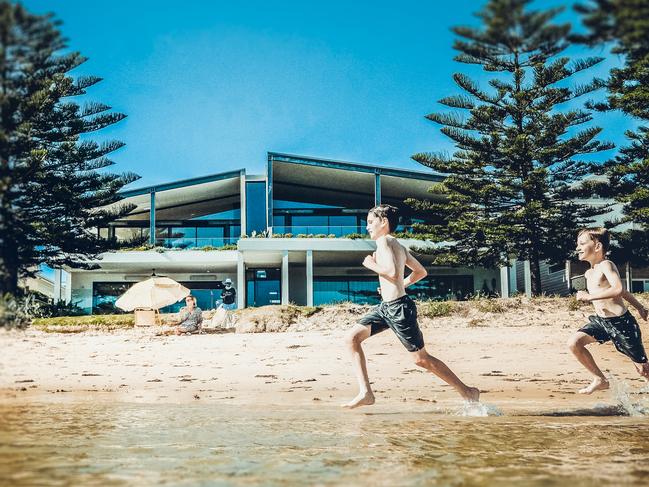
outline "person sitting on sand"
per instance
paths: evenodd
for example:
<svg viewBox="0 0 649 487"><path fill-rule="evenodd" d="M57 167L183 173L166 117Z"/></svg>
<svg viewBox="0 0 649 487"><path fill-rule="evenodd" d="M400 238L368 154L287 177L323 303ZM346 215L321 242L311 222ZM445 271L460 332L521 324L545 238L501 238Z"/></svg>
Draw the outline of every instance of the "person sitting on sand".
<svg viewBox="0 0 649 487"><path fill-rule="evenodd" d="M190 295L185 298L185 306L180 311L180 322L176 328L176 334L179 335L186 333L193 333L200 331L203 318L202 317L202 311L196 304L196 297Z"/></svg>
<svg viewBox="0 0 649 487"><path fill-rule="evenodd" d="M355 324L346 337L347 346L351 354L354 369L360 389L359 395L342 407L353 408L373 404L375 400L368 376L365 357L361 345L364 340L390 327L410 354L415 364L431 372L456 389L465 400L478 402L480 391L476 388L467 386L441 361L428 354L424 346L423 337L418 325L416 303L405 293L405 288L425 277L427 273L423 266L391 234L398 225L399 217L397 207L383 204L370 209L367 218L367 230L370 236L376 243L376 252L365 257L363 265L378 275L382 302L372 309ZM404 266L412 270L410 275L404 279Z"/></svg>
<svg viewBox="0 0 649 487"><path fill-rule="evenodd" d="M618 351L627 356L632 360L639 374L649 379L649 365L642 341L638 323L625 306L624 299L635 307L646 322L649 312L631 293L623 289L621 280L616 265L605 257L609 247L610 239L608 231L603 228L590 228L579 231L577 242L578 259L589 263L591 267L585 274L587 291L578 291L576 297L579 301L592 302L596 314L589 317L589 322L575 333L568 342L568 347L578 360L594 377L592 383L578 392L584 394L590 394L598 390L609 389L609 382L595 362L591 354L585 347L594 342L604 343L611 340Z"/></svg>

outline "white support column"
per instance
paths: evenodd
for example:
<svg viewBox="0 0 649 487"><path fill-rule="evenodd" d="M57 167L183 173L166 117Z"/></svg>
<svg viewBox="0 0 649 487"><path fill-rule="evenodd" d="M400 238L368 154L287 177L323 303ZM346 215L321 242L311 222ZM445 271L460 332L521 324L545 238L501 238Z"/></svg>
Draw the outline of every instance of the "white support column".
<svg viewBox="0 0 649 487"><path fill-rule="evenodd" d="M289 254L288 250L284 250L282 255L281 278L281 305L289 305Z"/></svg>
<svg viewBox="0 0 649 487"><path fill-rule="evenodd" d="M313 287L313 250L306 250L306 284L307 302L307 306L312 307L314 302Z"/></svg>
<svg viewBox="0 0 649 487"><path fill-rule="evenodd" d="M632 288L632 270L631 266L629 262L627 262L625 268L625 275L626 287L627 291L631 292Z"/></svg>
<svg viewBox="0 0 649 487"><path fill-rule="evenodd" d="M241 236L242 235L247 233L247 210L246 187L246 179L245 170L241 170L240 181L240 229Z"/></svg>
<svg viewBox="0 0 649 487"><path fill-rule="evenodd" d="M566 289L568 293L570 293L572 288L571 285L571 264L570 260L566 260L565 263L565 273Z"/></svg>
<svg viewBox="0 0 649 487"><path fill-rule="evenodd" d="M236 286L237 296L237 308L241 309L245 308L247 286L245 280L245 264L243 254L240 250L238 253L237 268L237 282Z"/></svg>
<svg viewBox="0 0 649 487"><path fill-rule="evenodd" d="M150 214L149 225L150 223L149 229L150 233L149 240L150 244L154 246L156 245L156 193L154 188L150 193Z"/></svg>
<svg viewBox="0 0 649 487"><path fill-rule="evenodd" d="M53 286L53 300L55 304L63 299L61 285L62 281L62 269L54 269Z"/></svg>
<svg viewBox="0 0 649 487"><path fill-rule="evenodd" d="M502 298L506 298L510 297L510 281L509 266L500 266L500 276L501 294L500 292Z"/></svg>
<svg viewBox="0 0 649 487"><path fill-rule="evenodd" d="M524 281L525 293L528 298L532 298L531 275L530 260L525 260L524 263Z"/></svg>
<svg viewBox="0 0 649 487"><path fill-rule="evenodd" d="M71 303L72 301L72 273L66 272L66 283L65 288L64 299L66 303Z"/></svg>
<svg viewBox="0 0 649 487"><path fill-rule="evenodd" d="M509 263L509 297L518 292L517 269L517 260L514 258L510 258Z"/></svg>

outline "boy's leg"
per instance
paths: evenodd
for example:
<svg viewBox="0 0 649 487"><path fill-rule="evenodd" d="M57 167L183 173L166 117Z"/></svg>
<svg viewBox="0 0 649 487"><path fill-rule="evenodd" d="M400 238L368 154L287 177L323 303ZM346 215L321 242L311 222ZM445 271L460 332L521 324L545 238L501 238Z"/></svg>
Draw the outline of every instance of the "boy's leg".
<svg viewBox="0 0 649 487"><path fill-rule="evenodd" d="M366 360L362 348L361 343L371 335L371 327L368 325L355 324L346 337L346 341L347 347L351 354L353 367L358 383L360 391L358 395L348 403L341 405L350 409L365 405L370 405L374 404L375 400L369 381L366 364Z"/></svg>
<svg viewBox="0 0 649 487"><path fill-rule="evenodd" d="M604 390L609 388L609 384L606 378L595 362L590 352L585 347L589 344L599 340L583 332L578 332L572 336L568 342L568 347L578 360L594 377L592 382L588 387L578 390L582 394L590 394L598 390Z"/></svg>
<svg viewBox="0 0 649 487"><path fill-rule="evenodd" d="M455 388L460 395L466 400L475 402L479 401L480 392L478 388L466 386L448 367L445 363L429 354L425 348L411 352L416 365L426 369L436 375L445 382Z"/></svg>

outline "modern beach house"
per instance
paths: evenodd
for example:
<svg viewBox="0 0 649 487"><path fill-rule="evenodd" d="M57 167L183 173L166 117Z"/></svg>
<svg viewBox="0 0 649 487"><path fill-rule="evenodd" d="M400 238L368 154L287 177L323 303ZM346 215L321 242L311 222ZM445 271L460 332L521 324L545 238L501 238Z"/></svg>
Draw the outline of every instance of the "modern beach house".
<svg viewBox="0 0 649 487"><path fill-rule="evenodd" d="M265 174L251 175L243 169L122 192L121 203L131 204L134 209L124 218L96 231L99 235L133 243L133 249L103 254L94 270L64 269L55 271L55 297L76 303L90 313L113 312L115 300L133 284L153 274L170 277L190 288L202 309L211 309L218 305L224 280L229 277L236 286L238 308L276 304L318 305L342 301L378 303L377 277L361 266L362 258L376 248L365 232L367 210L379 203L393 204L402 210L402 224L398 231L407 232L418 222L433 222L434 215L419 214L403 203L406 198L431 199L439 197L429 191L431 185L442 180L442 175L269 152ZM417 255L428 270L428 277L407 290L419 299L460 299L478 292L505 295L528 288L528 266L513 259L511 267L497 269L433 266L425 254ZM543 268L548 293L568 293L572 277L571 265ZM427 243L414 239L402 239L403 243L415 252ZM648 273L640 285L649 290ZM175 311L173 306L162 311Z"/></svg>

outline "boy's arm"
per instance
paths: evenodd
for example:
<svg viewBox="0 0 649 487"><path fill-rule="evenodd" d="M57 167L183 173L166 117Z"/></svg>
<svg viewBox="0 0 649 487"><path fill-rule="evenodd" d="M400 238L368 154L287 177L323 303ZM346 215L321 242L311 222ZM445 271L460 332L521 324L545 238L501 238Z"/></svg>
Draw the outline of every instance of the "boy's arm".
<svg viewBox="0 0 649 487"><path fill-rule="evenodd" d="M637 300L633 294L626 290L623 290L621 297L624 299L636 309L646 322L649 314L649 310L641 303Z"/></svg>
<svg viewBox="0 0 649 487"><path fill-rule="evenodd" d="M404 247L406 254L406 260L405 264L412 272L405 278L403 284L405 288L417 282L427 276L427 271L420 262L411 255L408 249Z"/></svg>
<svg viewBox="0 0 649 487"><path fill-rule="evenodd" d="M602 291L592 294L585 291L579 291L577 294L577 300L588 301L613 298L620 296L624 290L622 284L619 274L615 265L610 261L605 261L600 264L602 271L609 283L610 287Z"/></svg>
<svg viewBox="0 0 649 487"><path fill-rule="evenodd" d="M366 256L362 265L381 276L390 280L395 280L398 276L398 275L395 263L395 257L393 251L384 238L381 238L376 241L377 245L377 249L374 254Z"/></svg>

